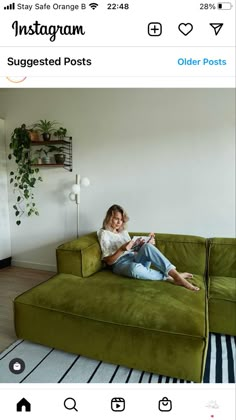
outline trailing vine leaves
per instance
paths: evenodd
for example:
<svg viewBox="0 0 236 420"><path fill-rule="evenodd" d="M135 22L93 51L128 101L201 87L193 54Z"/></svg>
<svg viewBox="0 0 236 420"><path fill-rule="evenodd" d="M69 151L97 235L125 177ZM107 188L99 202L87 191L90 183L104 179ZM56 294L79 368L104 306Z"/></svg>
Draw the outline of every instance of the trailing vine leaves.
<svg viewBox="0 0 236 420"><path fill-rule="evenodd" d="M11 136L10 148L12 151L8 156L9 159L15 158L15 162L17 165L17 169L10 172L10 183L13 187L13 191L16 195L16 201L13 207L17 219L15 224L20 225L21 223L20 219L25 213L27 216L36 215L40 215L34 201L34 194L33 189L35 188L37 181L42 181L38 168L33 169L31 165L32 163L30 157L30 145L31 143L29 133L24 123L21 127L15 128Z"/></svg>

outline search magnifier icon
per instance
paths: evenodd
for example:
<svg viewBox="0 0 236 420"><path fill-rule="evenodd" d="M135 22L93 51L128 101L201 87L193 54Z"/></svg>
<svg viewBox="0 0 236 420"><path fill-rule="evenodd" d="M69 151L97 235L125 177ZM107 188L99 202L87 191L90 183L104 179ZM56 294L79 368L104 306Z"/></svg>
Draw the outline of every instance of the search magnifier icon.
<svg viewBox="0 0 236 420"><path fill-rule="evenodd" d="M76 407L76 402L74 398L68 397L70 398L66 398L64 401L64 407L69 410L73 410L73 409L78 412L77 408Z"/></svg>

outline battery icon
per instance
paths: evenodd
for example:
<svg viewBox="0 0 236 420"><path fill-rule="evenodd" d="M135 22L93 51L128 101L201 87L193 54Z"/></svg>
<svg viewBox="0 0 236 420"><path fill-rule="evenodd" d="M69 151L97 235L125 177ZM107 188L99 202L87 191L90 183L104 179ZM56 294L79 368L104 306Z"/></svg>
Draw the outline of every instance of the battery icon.
<svg viewBox="0 0 236 420"><path fill-rule="evenodd" d="M218 9L227 10L232 10L230 9L234 6L229 2L220 2L222 3L218 3L217 6Z"/></svg>

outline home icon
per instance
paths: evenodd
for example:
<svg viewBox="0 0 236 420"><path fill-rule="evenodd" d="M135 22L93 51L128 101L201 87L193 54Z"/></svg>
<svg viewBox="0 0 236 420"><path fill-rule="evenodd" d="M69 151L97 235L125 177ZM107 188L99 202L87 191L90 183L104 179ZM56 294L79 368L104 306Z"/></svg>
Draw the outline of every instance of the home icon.
<svg viewBox="0 0 236 420"><path fill-rule="evenodd" d="M23 411L30 412L31 410L31 404L24 398L22 398L17 404L16 406L17 412L21 412Z"/></svg>

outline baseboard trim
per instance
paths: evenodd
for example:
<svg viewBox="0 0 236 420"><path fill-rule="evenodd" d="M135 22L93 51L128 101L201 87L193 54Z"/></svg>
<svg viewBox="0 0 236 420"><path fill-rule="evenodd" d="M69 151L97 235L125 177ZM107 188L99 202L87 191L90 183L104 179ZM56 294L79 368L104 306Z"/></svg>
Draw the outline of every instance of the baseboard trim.
<svg viewBox="0 0 236 420"><path fill-rule="evenodd" d="M10 266L11 266L11 261L12 257L10 257L0 260L0 269Z"/></svg>
<svg viewBox="0 0 236 420"><path fill-rule="evenodd" d="M57 270L56 265L44 264L31 262L25 261L21 261L13 259L12 260L11 265L13 266L25 268L30 268L39 270L48 271L57 272Z"/></svg>

